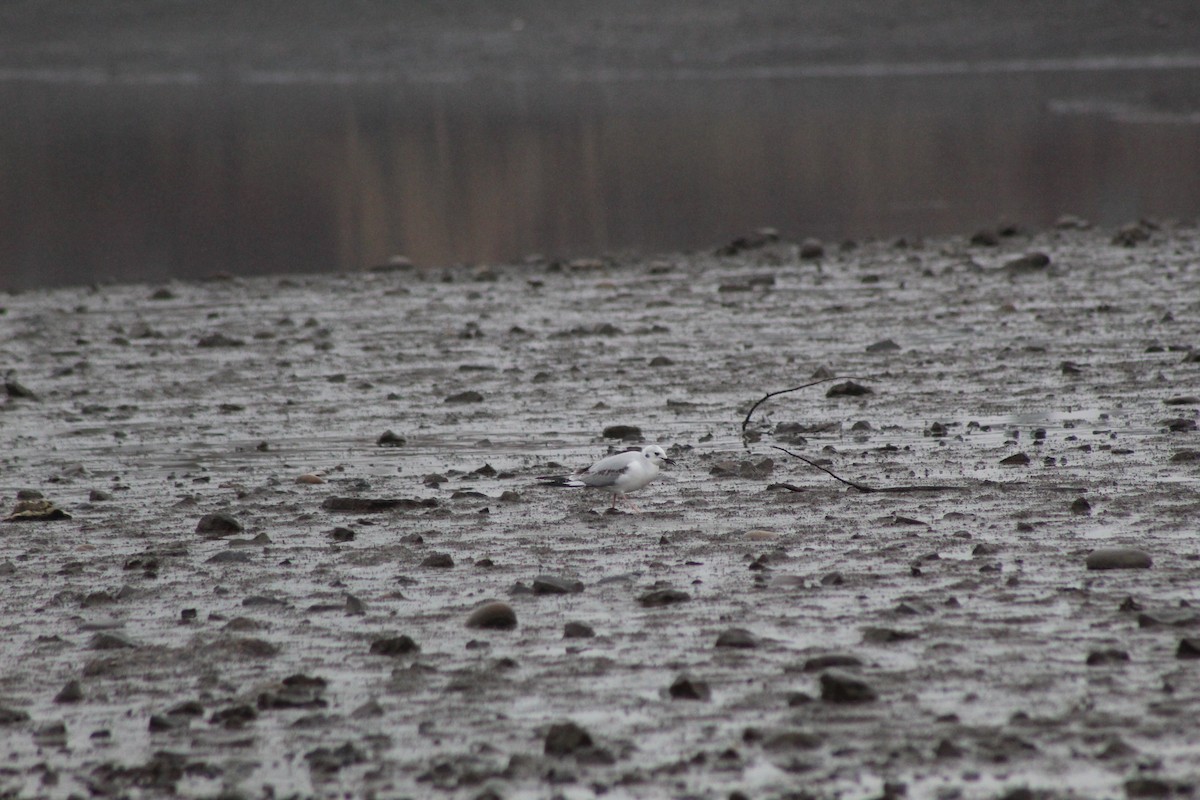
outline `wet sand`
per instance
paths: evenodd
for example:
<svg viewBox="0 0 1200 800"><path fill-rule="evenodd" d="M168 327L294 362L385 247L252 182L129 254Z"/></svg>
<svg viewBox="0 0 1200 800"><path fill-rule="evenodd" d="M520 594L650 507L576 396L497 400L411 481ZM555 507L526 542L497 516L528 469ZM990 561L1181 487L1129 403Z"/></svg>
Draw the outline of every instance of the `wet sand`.
<svg viewBox="0 0 1200 800"><path fill-rule="evenodd" d="M0 789L9 796L444 797L1157 797L1194 795L1200 762L1193 712L1200 697L1197 600L1197 326L1200 236L1192 225L1140 226L1118 245L1112 230L1064 228L971 244L967 238L865 242L804 259L797 243L767 243L727 255L696 253L458 269L120 285L37 291L0 297L3 364L16 370L0 414L0 504L7 515L21 490L37 490L71 518L0 524L4 656L0 700L6 759ZM635 497L643 513L606 512L607 499L537 485L535 476L586 464L625 443L603 439L604 427L622 424L665 446L679 463ZM864 396L826 396L834 381L761 404L741 440L742 417L765 392L802 384L823 369L873 390ZM942 487L926 491L859 493L771 447L783 446L871 487ZM502 600L516 613L516 629L467 628L468 615L485 600ZM1149 555L1150 568L1088 569L1089 553L1121 546ZM243 529L197 529L204 516L228 513ZM682 601L652 605L661 588Z"/></svg>

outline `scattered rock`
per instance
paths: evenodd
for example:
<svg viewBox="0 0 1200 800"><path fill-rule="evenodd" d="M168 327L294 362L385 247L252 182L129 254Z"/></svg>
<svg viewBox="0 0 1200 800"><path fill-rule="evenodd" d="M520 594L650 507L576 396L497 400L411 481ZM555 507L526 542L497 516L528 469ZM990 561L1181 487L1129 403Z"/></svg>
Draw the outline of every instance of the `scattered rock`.
<svg viewBox="0 0 1200 800"><path fill-rule="evenodd" d="M13 372L9 371L6 376L5 381L5 389L7 397L14 400L30 400L36 402L40 402L40 398L33 392L21 384L15 377Z"/></svg>
<svg viewBox="0 0 1200 800"><path fill-rule="evenodd" d="M242 340L230 337L221 332L217 332L203 337L198 341L197 346L201 348L225 348L242 347L246 343Z"/></svg>
<svg viewBox="0 0 1200 800"><path fill-rule="evenodd" d="M466 390L446 397L443 403L452 404L467 404L483 402L484 398L479 392L472 390Z"/></svg>
<svg viewBox="0 0 1200 800"><path fill-rule="evenodd" d="M825 255L825 250L824 246L820 240L813 238L807 238L799 245L799 257L803 260L816 260L821 258Z"/></svg>
<svg viewBox="0 0 1200 800"><path fill-rule="evenodd" d="M820 675L821 699L826 702L843 704L872 702L877 699L877 694L871 686L862 680L838 671L827 671Z"/></svg>
<svg viewBox="0 0 1200 800"><path fill-rule="evenodd" d="M40 522L66 520L72 519L71 515L60 509L51 501L43 499L19 499L10 515L4 518L3 522L7 523L30 522Z"/></svg>
<svg viewBox="0 0 1200 800"><path fill-rule="evenodd" d="M446 553L433 553L426 557L421 563L421 567L432 568L453 568L454 562L450 554Z"/></svg>
<svg viewBox="0 0 1200 800"><path fill-rule="evenodd" d="M696 679L685 674L677 677L668 688L668 693L671 698L676 699L702 701L708 701L711 697L711 690L707 683Z"/></svg>
<svg viewBox="0 0 1200 800"><path fill-rule="evenodd" d="M1070 509L1073 514L1080 515L1091 515L1092 507L1087 499L1083 497L1079 497L1072 502Z"/></svg>
<svg viewBox="0 0 1200 800"><path fill-rule="evenodd" d="M902 350L901 346L889 338L872 343L865 348L865 352L870 353L896 352ZM864 394L867 392L861 392L858 394ZM835 396L828 393L827 396Z"/></svg>
<svg viewBox="0 0 1200 800"><path fill-rule="evenodd" d="M53 702L60 704L71 704L79 702L83 699L83 694L80 682L73 679L68 681L54 697Z"/></svg>
<svg viewBox="0 0 1200 800"><path fill-rule="evenodd" d="M638 598L638 603L644 607L661 607L689 601L691 600L691 596L686 592L674 589L666 588L647 592Z"/></svg>
<svg viewBox="0 0 1200 800"><path fill-rule="evenodd" d="M855 381L846 381L841 383L836 384L828 389L826 393L826 398L847 397L857 397L875 394L873 390Z"/></svg>
<svg viewBox="0 0 1200 800"><path fill-rule="evenodd" d="M914 632L883 627L867 626L862 629L864 643L887 644L918 639L918 634Z"/></svg>
<svg viewBox="0 0 1200 800"><path fill-rule="evenodd" d="M593 746L593 739L587 731L573 722L568 721L551 726L544 739L544 753L549 756L562 757L568 756Z"/></svg>
<svg viewBox="0 0 1200 800"><path fill-rule="evenodd" d="M1004 466L1024 466L1031 463L1031 458L1025 452L1019 452L1001 459L1000 464Z"/></svg>
<svg viewBox="0 0 1200 800"><path fill-rule="evenodd" d="M603 429L602 436L604 438L622 440L620 441L638 442L643 441L643 433L639 426L619 424L607 426Z"/></svg>
<svg viewBox="0 0 1200 800"><path fill-rule="evenodd" d="M1095 550L1086 557L1086 568L1090 570L1140 569L1146 569L1152 567L1152 559L1146 552L1133 548L1104 548Z"/></svg>
<svg viewBox="0 0 1200 800"><path fill-rule="evenodd" d="M329 511L356 513L379 513L392 510L409 510L425 508L436 508L439 504L436 498L417 499L413 498L395 498L391 499L373 498L335 497L327 497L322 503L322 509Z"/></svg>
<svg viewBox="0 0 1200 800"><path fill-rule="evenodd" d="M351 743L347 742L336 748L320 747L306 753L304 758L312 772L324 775L333 775L345 767L366 763L367 756Z"/></svg>
<svg viewBox="0 0 1200 800"><path fill-rule="evenodd" d="M769 734L763 740L762 745L765 750L776 752L784 752L798 750L809 750L819 748L825 741L824 737L808 732L797 730L788 730Z"/></svg>
<svg viewBox="0 0 1200 800"><path fill-rule="evenodd" d="M803 672L812 672L835 668L861 667L863 662L858 657L847 654L828 654L809 658L802 665Z"/></svg>
<svg viewBox="0 0 1200 800"><path fill-rule="evenodd" d="M97 650L105 650L128 649L136 648L138 646L125 637L115 633L102 631L94 634L89 641L88 649Z"/></svg>
<svg viewBox="0 0 1200 800"><path fill-rule="evenodd" d="M539 575L532 580L532 593L536 595L559 594L568 594L582 592L584 588L583 582L578 580L548 575Z"/></svg>
<svg viewBox="0 0 1200 800"><path fill-rule="evenodd" d="M395 433L389 429L380 435L376 441L377 446L382 447L403 447L406 443L406 438Z"/></svg>
<svg viewBox="0 0 1200 800"><path fill-rule="evenodd" d="M1200 638L1192 638L1181 638L1177 648L1176 655L1177 659L1200 659Z"/></svg>
<svg viewBox="0 0 1200 800"><path fill-rule="evenodd" d="M511 630L517 627L517 618L515 612L508 604L498 601L491 601L480 606L471 613L466 622L467 628L482 629Z"/></svg>
<svg viewBox="0 0 1200 800"><path fill-rule="evenodd" d="M0 726L14 725L29 721L30 717L29 714L21 710L4 707L0 707Z"/></svg>
<svg viewBox="0 0 1200 800"><path fill-rule="evenodd" d="M419 652L420 648L414 640L407 635L398 635L400 636L378 638L372 641L369 652L373 655L379 655L393 657Z"/></svg>
<svg viewBox="0 0 1200 800"><path fill-rule="evenodd" d="M343 527L334 527L328 534L333 541L343 543L353 541L356 536L355 530Z"/></svg>
<svg viewBox="0 0 1200 800"><path fill-rule="evenodd" d="M252 562L253 558L252 554L244 551L224 551L214 555L206 560L205 563L212 564L247 564Z"/></svg>
<svg viewBox="0 0 1200 800"><path fill-rule="evenodd" d="M1184 450L1175 453L1170 460L1173 463L1200 463L1200 451L1190 450Z"/></svg>
<svg viewBox="0 0 1200 800"><path fill-rule="evenodd" d="M585 623L577 622L567 622L564 627L564 639L577 638L592 638L596 635L593 628Z"/></svg>
<svg viewBox="0 0 1200 800"><path fill-rule="evenodd" d="M1085 662L1089 666L1102 666L1126 663L1130 662L1130 656L1128 652L1124 650L1113 648L1089 652Z"/></svg>
<svg viewBox="0 0 1200 800"><path fill-rule="evenodd" d="M1139 627L1143 628L1164 627L1181 627L1195 625L1200 619L1196 613L1188 609L1182 608L1180 609L1164 609L1152 612L1139 613L1137 619Z"/></svg>
<svg viewBox="0 0 1200 800"><path fill-rule="evenodd" d="M205 514L199 521L194 531L209 538L219 538L243 532L243 525L232 515L222 512Z"/></svg>
<svg viewBox="0 0 1200 800"><path fill-rule="evenodd" d="M758 642L753 633L746 629L742 628L730 628L720 633L714 647L725 648L753 649L758 646Z"/></svg>

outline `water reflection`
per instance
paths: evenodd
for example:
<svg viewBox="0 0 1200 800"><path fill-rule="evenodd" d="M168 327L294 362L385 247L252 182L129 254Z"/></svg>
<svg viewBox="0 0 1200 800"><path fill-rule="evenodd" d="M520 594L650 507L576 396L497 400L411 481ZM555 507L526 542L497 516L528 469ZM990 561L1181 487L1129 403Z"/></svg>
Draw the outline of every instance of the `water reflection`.
<svg viewBox="0 0 1200 800"><path fill-rule="evenodd" d="M534 252L557 256L625 249L651 251L704 248L761 225L774 225L789 236L848 237L964 233L1002 218L1041 227L1067 211L1110 225L1147 215L1194 218L1200 206L1200 130L1193 108L1176 106L1200 84L1200 69L973 74L856 75L487 85L397 86L386 84L174 84L134 86L8 81L0 89L6 113L0 136L0 288L100 280L357 269L402 253L423 265L517 259Z"/></svg>

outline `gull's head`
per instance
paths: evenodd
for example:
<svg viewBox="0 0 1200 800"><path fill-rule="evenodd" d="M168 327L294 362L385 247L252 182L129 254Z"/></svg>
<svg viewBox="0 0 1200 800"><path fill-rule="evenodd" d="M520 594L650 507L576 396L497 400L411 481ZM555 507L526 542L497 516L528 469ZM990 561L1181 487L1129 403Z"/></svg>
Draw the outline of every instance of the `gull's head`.
<svg viewBox="0 0 1200 800"><path fill-rule="evenodd" d="M670 464L675 464L674 460L668 457L664 449L658 445L648 445L641 450L643 456L649 460L656 463L663 462Z"/></svg>

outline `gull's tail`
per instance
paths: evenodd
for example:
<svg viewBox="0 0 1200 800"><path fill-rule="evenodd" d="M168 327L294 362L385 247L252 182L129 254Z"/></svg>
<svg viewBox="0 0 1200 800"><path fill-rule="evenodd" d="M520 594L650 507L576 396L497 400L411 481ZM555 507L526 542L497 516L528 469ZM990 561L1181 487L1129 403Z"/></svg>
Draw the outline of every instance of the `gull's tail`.
<svg viewBox="0 0 1200 800"><path fill-rule="evenodd" d="M543 485L573 488L582 488L586 486L584 482L573 476L563 476L537 476L537 478Z"/></svg>

